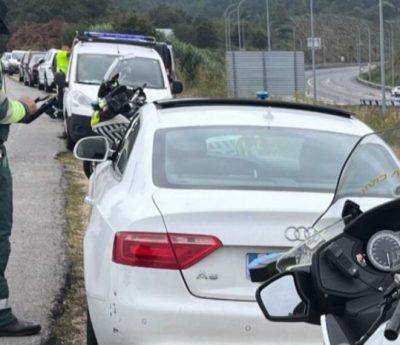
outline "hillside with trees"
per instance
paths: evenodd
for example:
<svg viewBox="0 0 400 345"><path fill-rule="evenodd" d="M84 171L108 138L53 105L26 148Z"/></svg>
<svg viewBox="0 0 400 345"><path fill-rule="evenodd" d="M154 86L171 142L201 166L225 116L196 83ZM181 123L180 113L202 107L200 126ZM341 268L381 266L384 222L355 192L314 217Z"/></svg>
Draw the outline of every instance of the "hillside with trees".
<svg viewBox="0 0 400 345"><path fill-rule="evenodd" d="M221 0L217 1L213 0L150 0L113 0L113 4L118 7L133 9L137 11L148 11L154 8L162 5L177 8L183 10L193 16L205 16L215 18L221 18L227 6L239 2L230 0ZM367 20L374 20L378 18L378 0L314 0L315 14L332 14L352 16ZM269 0L270 8L274 15L274 21L286 17L302 15L307 15L309 11L309 0ZM255 19L265 11L265 1L247 0L243 5L243 9L247 12ZM385 0L384 14L387 19L399 16L400 12L400 2L396 0Z"/></svg>
<svg viewBox="0 0 400 345"><path fill-rule="evenodd" d="M207 79L224 80L225 23L224 12L228 5L239 3L231 0L101 0L54 0L50 1L36 0L6 0L9 10L8 23L13 34L7 43L7 49L39 49L44 50L71 42L76 32L91 30L158 35L158 39L167 39L157 34L156 28L172 28L174 33L174 38L168 38L174 45L183 79L187 80L187 84L194 83L201 70L205 85ZM362 62L368 61L368 29L371 33L372 59L376 61L379 57L378 0L314 0L315 12L315 35L322 38L323 48L316 52L317 63L357 62L359 48ZM307 45L307 38L310 34L309 0L269 0L270 10L271 45L273 50L301 50L305 52L306 64L311 62L311 55ZM244 46L245 50L267 50L266 14L265 1L246 0L241 7L241 15ZM385 21L392 21L395 32L400 30L398 18L400 13L400 2L396 0L386 0L384 8ZM234 50L238 49L238 37L236 15L232 14L230 41ZM5 50L5 39L0 42L0 50ZM395 51L400 50L399 42L395 40ZM386 24L386 38L391 28ZM390 49L389 40L386 40L386 50Z"/></svg>

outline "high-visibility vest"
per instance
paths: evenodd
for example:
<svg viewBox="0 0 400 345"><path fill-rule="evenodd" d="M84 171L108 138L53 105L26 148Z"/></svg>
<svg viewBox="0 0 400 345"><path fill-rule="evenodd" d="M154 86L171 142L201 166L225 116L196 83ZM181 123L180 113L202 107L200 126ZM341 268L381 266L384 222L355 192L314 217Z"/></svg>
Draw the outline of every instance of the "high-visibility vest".
<svg viewBox="0 0 400 345"><path fill-rule="evenodd" d="M23 121L26 115L26 111L25 107L21 102L9 100L5 94L5 90L4 75L2 74L1 65L0 68L0 142L3 142L7 140L9 132L9 125L13 123L17 123Z"/></svg>
<svg viewBox="0 0 400 345"><path fill-rule="evenodd" d="M67 73L69 62L69 52L62 50L57 53L57 72L61 72L65 74Z"/></svg>

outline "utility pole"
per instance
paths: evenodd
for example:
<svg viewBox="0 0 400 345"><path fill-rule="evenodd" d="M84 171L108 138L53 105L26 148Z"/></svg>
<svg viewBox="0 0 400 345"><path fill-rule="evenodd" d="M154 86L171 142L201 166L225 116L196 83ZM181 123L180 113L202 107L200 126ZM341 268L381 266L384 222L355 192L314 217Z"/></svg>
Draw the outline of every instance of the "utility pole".
<svg viewBox="0 0 400 345"><path fill-rule="evenodd" d="M270 24L269 7L269 0L266 0L266 7L267 25L267 33L268 51L271 51L271 46L270 29Z"/></svg>
<svg viewBox="0 0 400 345"><path fill-rule="evenodd" d="M358 30L357 41L358 41L357 45L358 49L357 56L359 68L359 75L361 75L361 30L359 26L358 25Z"/></svg>
<svg viewBox="0 0 400 345"><path fill-rule="evenodd" d="M394 86L394 30L392 25L393 24L389 22L391 37L391 81L392 89Z"/></svg>
<svg viewBox="0 0 400 345"><path fill-rule="evenodd" d="M383 11L383 5L382 0L379 0L379 6L380 28L380 45L381 73L381 82L382 104L382 112L385 113L386 111L386 90L385 69L385 64L384 43L384 32Z"/></svg>
<svg viewBox="0 0 400 345"><path fill-rule="evenodd" d="M241 36L241 32L240 15L240 8L243 2L247 0L242 0L238 3L237 8L237 15L238 33L238 47L240 51L242 46Z"/></svg>
<svg viewBox="0 0 400 345"><path fill-rule="evenodd" d="M228 15L227 19L228 31L228 38L229 36L228 45L228 50L231 51L232 51L231 33L231 16L236 12L236 8L235 8L229 12Z"/></svg>
<svg viewBox="0 0 400 345"><path fill-rule="evenodd" d="M368 56L369 54L369 63L368 68L369 78L370 83L372 79L371 74L371 62L372 58L371 47L371 32L369 26L367 27L368 31L368 39L369 51Z"/></svg>
<svg viewBox="0 0 400 345"><path fill-rule="evenodd" d="M310 0L310 10L311 30L312 50L312 60L313 80L313 97L315 103L317 99L316 77L316 73L315 58L314 29L314 21L313 0Z"/></svg>
<svg viewBox="0 0 400 345"><path fill-rule="evenodd" d="M228 37L228 32L230 31L228 28L228 12L232 9L235 4L231 4L227 6L224 12L225 26L225 47L227 52L229 49L230 34Z"/></svg>

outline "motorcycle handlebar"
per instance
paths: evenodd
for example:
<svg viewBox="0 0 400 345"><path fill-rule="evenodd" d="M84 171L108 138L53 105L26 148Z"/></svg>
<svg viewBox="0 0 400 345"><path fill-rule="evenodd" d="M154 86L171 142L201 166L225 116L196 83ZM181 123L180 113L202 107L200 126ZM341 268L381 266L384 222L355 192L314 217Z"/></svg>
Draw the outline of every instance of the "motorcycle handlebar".
<svg viewBox="0 0 400 345"><path fill-rule="evenodd" d="M388 323L386 326L384 333L385 338L391 341L393 341L397 339L399 334L400 328L400 303L398 302L396 306L395 310Z"/></svg>

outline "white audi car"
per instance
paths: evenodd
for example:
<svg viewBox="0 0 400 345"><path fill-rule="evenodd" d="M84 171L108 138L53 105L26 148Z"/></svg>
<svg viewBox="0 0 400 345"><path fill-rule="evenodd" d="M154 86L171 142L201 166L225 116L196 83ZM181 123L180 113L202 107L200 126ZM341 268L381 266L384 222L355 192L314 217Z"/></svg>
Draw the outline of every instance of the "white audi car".
<svg viewBox="0 0 400 345"><path fill-rule="evenodd" d="M246 100L192 100L160 101L143 106L131 124L116 154L97 167L90 181L90 190L87 200L92 209L84 244L84 266L88 308L88 345L120 345L273 344L322 344L319 327L296 324L274 324L267 322L255 300L255 291L258 285L249 280L248 264L257 256L281 251L293 246L296 239L284 234L289 227L310 226L330 203L342 164L359 137L372 130L346 112L307 105ZM108 156L108 148L101 138L83 138L75 147L75 155L88 160L95 150L86 150L101 144L104 157Z"/></svg>

